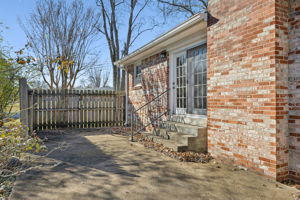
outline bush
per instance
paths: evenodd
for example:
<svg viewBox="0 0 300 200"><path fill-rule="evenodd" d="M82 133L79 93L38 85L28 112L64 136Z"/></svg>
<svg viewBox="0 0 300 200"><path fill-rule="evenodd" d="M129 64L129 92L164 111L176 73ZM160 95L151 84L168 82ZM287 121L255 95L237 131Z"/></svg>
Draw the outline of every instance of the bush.
<svg viewBox="0 0 300 200"><path fill-rule="evenodd" d="M28 128L20 123L21 122L11 119L3 123L0 122L0 169L6 168L8 164L8 163L13 157L20 158L22 154L22 153L29 152L38 152L43 148L41 145L42 141L35 135L30 136L27 134L28 130Z"/></svg>

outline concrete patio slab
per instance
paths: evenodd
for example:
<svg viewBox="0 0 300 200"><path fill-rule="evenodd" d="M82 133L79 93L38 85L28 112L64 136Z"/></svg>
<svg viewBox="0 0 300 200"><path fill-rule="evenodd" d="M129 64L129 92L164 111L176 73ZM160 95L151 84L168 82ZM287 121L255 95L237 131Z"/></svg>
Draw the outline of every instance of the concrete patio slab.
<svg viewBox="0 0 300 200"><path fill-rule="evenodd" d="M46 157L34 156L35 161L44 165L20 176L15 183L10 199L15 200L113 200L197 200L264 200L269 199L274 200L293 199L298 190L265 178L249 171L235 170L233 166L211 163L207 164L191 163L184 163L138 145L132 145L125 136L113 134L107 129L85 131L81 130L67 130L60 132L43 133L41 137L47 136L48 140L46 144L50 150L65 142L66 149L55 151Z"/></svg>

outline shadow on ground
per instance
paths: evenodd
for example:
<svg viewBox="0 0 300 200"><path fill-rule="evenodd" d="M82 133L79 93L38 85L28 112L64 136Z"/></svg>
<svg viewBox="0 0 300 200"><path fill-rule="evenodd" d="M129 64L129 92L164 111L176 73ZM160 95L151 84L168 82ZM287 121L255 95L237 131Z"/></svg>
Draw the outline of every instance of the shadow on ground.
<svg viewBox="0 0 300 200"><path fill-rule="evenodd" d="M47 137L49 142L46 142L46 145L49 151L51 151L55 148L62 146L65 146L61 149L58 149L46 157L61 161L66 164L60 165L54 169L60 171L65 169L69 165L73 165L83 167L87 169L94 169L102 171L121 175L126 176L136 177L137 175L126 172L128 171L123 170L121 166L116 163L113 156L105 153L101 150L101 146L97 146L85 137L102 134L106 134L104 133L91 132L89 135L89 132L85 132L82 134L63 132L53 132L44 132L39 135L43 138Z"/></svg>
<svg viewBox="0 0 300 200"><path fill-rule="evenodd" d="M285 186L266 179L250 172L233 170L228 166L223 165L219 168L214 164L183 163L143 147L129 143L128 138L118 135L111 134L109 129L88 130L70 130L40 133L40 138L48 138L46 144L50 152L58 147L65 147L52 152L48 156L35 155L32 161L42 166L20 176L16 183L10 199L32 200L36 199L47 200L79 200L94 199L101 200L124 199L128 200L135 199L139 200L148 199L167 199L209 199L218 200L241 199L245 200L250 199L290 199L296 191Z"/></svg>

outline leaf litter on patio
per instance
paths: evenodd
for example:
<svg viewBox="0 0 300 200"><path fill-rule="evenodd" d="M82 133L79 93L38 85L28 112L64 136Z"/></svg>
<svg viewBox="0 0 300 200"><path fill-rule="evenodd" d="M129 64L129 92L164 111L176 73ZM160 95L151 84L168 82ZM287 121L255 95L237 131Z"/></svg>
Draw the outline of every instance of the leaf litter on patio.
<svg viewBox="0 0 300 200"><path fill-rule="evenodd" d="M162 144L156 143L154 142L150 139L145 138L144 136L140 134L136 134L135 136L134 134L134 141L136 141L142 144L147 148L155 150L155 151L163 153L165 155L183 162L192 162L203 163L207 163L213 159L213 157L208 153L206 154L202 153L198 153L189 151L185 152L177 152L170 148L166 147ZM112 129L112 132L127 136L131 135L130 134L130 129L125 127L126 128L116 128Z"/></svg>

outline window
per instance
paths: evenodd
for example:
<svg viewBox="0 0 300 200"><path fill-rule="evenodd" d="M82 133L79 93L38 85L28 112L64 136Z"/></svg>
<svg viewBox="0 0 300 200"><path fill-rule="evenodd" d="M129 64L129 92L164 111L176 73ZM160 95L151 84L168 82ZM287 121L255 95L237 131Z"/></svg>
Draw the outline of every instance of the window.
<svg viewBox="0 0 300 200"><path fill-rule="evenodd" d="M206 56L207 52L206 45L203 45L189 50L188 52L190 61L190 67L194 77L190 78L193 79L194 95L193 93L194 103L194 108L197 109L207 109L207 70L206 61L207 63Z"/></svg>
<svg viewBox="0 0 300 200"><path fill-rule="evenodd" d="M187 107L187 76L186 72L187 68L186 59L186 55L185 53L181 55L179 55L176 59L176 80L177 90L176 95L177 93L177 108L182 109L186 109Z"/></svg>
<svg viewBox="0 0 300 200"><path fill-rule="evenodd" d="M136 67L135 65L134 74L134 85L140 85L141 83L142 66L141 65L137 65Z"/></svg>

